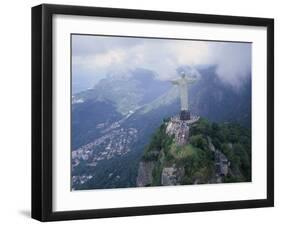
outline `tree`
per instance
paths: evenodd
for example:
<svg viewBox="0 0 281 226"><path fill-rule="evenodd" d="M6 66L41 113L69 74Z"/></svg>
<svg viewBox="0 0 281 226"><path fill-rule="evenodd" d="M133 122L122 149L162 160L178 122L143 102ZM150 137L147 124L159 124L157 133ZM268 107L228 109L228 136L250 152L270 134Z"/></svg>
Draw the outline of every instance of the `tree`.
<svg viewBox="0 0 281 226"><path fill-rule="evenodd" d="M203 150L207 150L208 149L208 145L207 140L202 136L204 135L194 135L196 136L191 136L190 139L190 144L191 144L195 147L199 148Z"/></svg>

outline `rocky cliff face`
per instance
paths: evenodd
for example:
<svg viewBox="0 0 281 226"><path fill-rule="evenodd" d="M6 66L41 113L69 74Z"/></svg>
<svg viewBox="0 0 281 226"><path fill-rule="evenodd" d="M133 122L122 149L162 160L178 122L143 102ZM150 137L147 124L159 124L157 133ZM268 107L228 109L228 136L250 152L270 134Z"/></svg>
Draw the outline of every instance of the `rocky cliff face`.
<svg viewBox="0 0 281 226"><path fill-rule="evenodd" d="M139 165L138 172L138 176L136 181L136 185L139 187L151 186L153 178L152 175L153 170L154 166L154 162L152 161L141 161Z"/></svg>
<svg viewBox="0 0 281 226"><path fill-rule="evenodd" d="M179 185L181 182L184 176L184 168L182 167L177 168L175 164L170 167L167 167L163 168L161 176L161 185L166 186L175 185Z"/></svg>

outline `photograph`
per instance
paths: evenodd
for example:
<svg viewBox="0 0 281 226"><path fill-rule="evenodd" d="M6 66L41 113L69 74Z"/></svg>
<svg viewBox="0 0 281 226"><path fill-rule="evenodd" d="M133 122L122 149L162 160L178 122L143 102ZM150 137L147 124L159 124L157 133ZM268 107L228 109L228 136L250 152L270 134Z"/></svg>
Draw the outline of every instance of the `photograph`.
<svg viewBox="0 0 281 226"><path fill-rule="evenodd" d="M109 35L71 33L70 41L71 53L70 59L71 75L71 152L71 173L70 190L114 189L162 186L188 186L212 184L220 185L226 183L251 183L252 177L252 42L188 39L153 37L118 36Z"/></svg>

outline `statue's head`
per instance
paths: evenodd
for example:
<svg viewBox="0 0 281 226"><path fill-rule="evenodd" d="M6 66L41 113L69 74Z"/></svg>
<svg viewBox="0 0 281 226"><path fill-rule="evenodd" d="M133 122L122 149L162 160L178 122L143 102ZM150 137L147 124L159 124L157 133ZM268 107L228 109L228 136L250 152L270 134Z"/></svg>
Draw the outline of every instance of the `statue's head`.
<svg viewBox="0 0 281 226"><path fill-rule="evenodd" d="M184 71L183 70L180 74L182 78L185 78L186 75Z"/></svg>

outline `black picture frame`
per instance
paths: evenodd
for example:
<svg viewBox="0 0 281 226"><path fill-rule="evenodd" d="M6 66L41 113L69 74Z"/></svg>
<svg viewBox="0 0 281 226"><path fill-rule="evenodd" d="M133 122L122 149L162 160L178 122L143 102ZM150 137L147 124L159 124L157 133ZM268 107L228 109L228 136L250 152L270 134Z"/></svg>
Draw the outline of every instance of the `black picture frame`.
<svg viewBox="0 0 281 226"><path fill-rule="evenodd" d="M240 17L234 16L211 15L170 12L109 8L57 5L43 4L32 8L32 218L42 221L49 221L114 217L187 212L218 210L239 209L246 208L269 207L274 206L274 20L266 18ZM53 107L52 80L52 19L54 14L75 15L118 18L139 19L189 22L234 25L261 26L267 28L267 173L267 199L232 201L186 204L177 204L153 206L84 210L79 210L56 212L52 210L53 197L52 192L52 114Z"/></svg>

